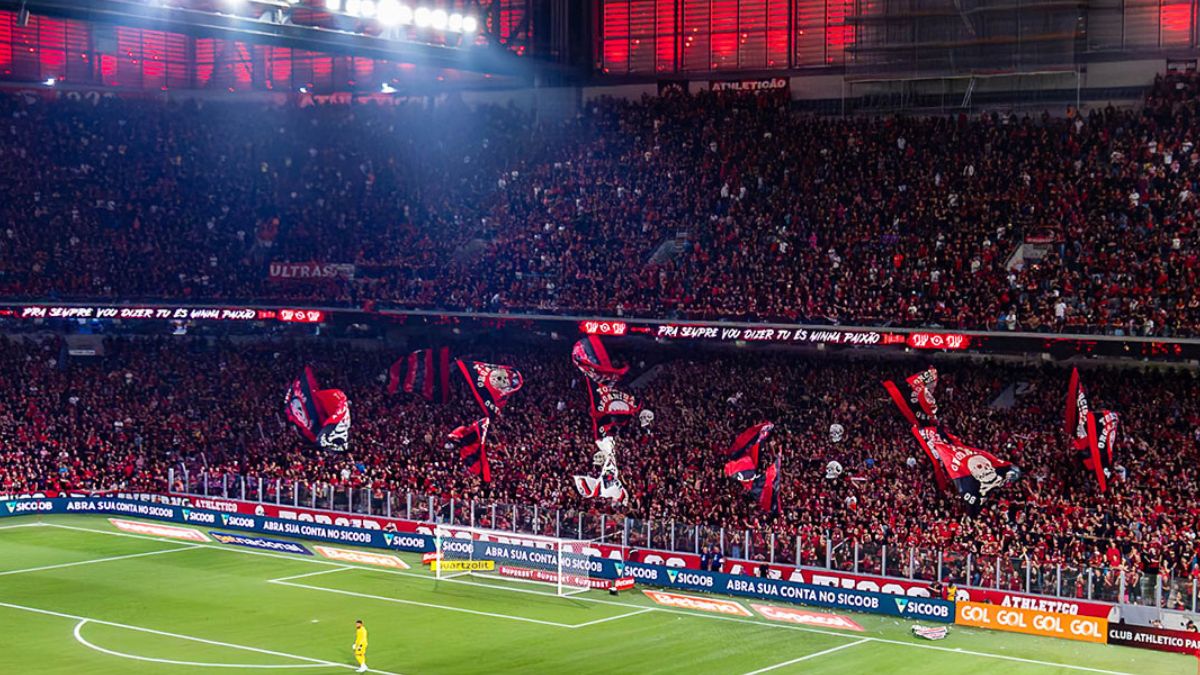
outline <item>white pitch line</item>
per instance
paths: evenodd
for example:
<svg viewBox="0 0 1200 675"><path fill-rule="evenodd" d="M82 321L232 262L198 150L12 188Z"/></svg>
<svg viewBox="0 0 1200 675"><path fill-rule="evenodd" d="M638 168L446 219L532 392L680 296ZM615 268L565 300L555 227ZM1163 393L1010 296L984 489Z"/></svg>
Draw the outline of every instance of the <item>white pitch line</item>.
<svg viewBox="0 0 1200 675"><path fill-rule="evenodd" d="M270 583L278 583L316 576L329 574L358 568L347 566L340 566L340 567L302 574L267 580Z"/></svg>
<svg viewBox="0 0 1200 675"><path fill-rule="evenodd" d="M620 619L626 618L645 613L656 611L656 608L650 607L641 610L604 618L594 620L583 623L570 626L570 628L576 629L599 624Z"/></svg>
<svg viewBox="0 0 1200 675"><path fill-rule="evenodd" d="M82 636L82 629L90 620L85 619L76 624L73 632L76 640L85 646L99 652L112 656L133 660L171 665L198 667L233 668L262 669L281 669L327 667L325 663L305 663L272 665L268 664L234 664L186 661L156 658L114 651L94 644Z"/></svg>
<svg viewBox="0 0 1200 675"><path fill-rule="evenodd" d="M4 576L72 567L121 560L192 550L198 547L190 545L176 548L118 556L117 556L66 563L0 572L0 576Z"/></svg>
<svg viewBox="0 0 1200 675"><path fill-rule="evenodd" d="M0 526L0 530L14 529L18 528L33 527L38 527L45 526L45 523L39 522L32 523L15 524Z"/></svg>
<svg viewBox="0 0 1200 675"><path fill-rule="evenodd" d="M743 674L746 675L757 675L815 658L826 655L846 649L868 642L869 638L864 638L853 642L844 644L787 661Z"/></svg>
<svg viewBox="0 0 1200 675"><path fill-rule="evenodd" d="M356 669L353 665L323 660L299 655L213 640L126 624L114 622L60 612L4 602L0 602L0 607L74 620L78 622L85 622L189 641L292 659L325 666ZM399 675L401 674L375 669L368 670L383 675Z"/></svg>
<svg viewBox="0 0 1200 675"><path fill-rule="evenodd" d="M865 637L869 641L915 648L1015 662L1032 664L1082 672L1099 673L1103 675L1134 675L1123 671L1107 670L1059 662L1044 661L1000 654L908 642L876 637ZM350 567L366 571L400 575L431 581L440 581L434 577L413 572L355 565L349 565L311 558L264 551L254 551L222 546L218 544L197 544L197 546L233 553L262 556L337 567ZM707 614L684 610L660 607L654 609L659 612L713 620L721 620L838 637L849 640L853 637L844 633L816 628L713 614ZM162 542L173 543L177 540L142 535L51 523L44 523L45 526L115 536L120 536ZM442 582L463 584L510 592L521 592L547 597L557 597L547 593L457 579L442 578ZM572 600L639 609L645 606L630 603L577 596L573 596Z"/></svg>
<svg viewBox="0 0 1200 675"><path fill-rule="evenodd" d="M385 596L381 596L337 589L293 583L285 581L268 581L273 584L316 591L320 591L356 597L444 610L475 615L537 624L562 628L575 628L575 625L483 611L445 605L436 604Z"/></svg>

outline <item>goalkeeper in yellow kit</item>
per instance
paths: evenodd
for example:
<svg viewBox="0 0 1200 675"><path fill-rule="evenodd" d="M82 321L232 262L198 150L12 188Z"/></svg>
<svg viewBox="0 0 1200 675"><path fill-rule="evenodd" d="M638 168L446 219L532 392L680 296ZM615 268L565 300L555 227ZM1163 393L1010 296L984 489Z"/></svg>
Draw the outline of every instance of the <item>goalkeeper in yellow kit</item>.
<svg viewBox="0 0 1200 675"><path fill-rule="evenodd" d="M359 666L356 672L365 672L369 669L366 664L366 653L368 642L367 630L361 620L356 620L356 632L355 641L353 647L354 655Z"/></svg>

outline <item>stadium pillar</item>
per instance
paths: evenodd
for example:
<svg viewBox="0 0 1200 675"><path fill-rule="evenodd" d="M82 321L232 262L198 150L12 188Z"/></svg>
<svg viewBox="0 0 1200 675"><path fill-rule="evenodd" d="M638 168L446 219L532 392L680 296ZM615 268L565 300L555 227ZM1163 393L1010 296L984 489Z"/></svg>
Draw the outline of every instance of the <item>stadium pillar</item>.
<svg viewBox="0 0 1200 675"><path fill-rule="evenodd" d="M775 546L776 538L775 533L773 530L770 534L769 543L769 562L773 564L775 561ZM674 521L672 521L672 539L673 541L674 529Z"/></svg>
<svg viewBox="0 0 1200 675"><path fill-rule="evenodd" d="M743 556L748 559L752 557L752 553L750 531L749 529L745 529L743 535Z"/></svg>
<svg viewBox="0 0 1200 675"><path fill-rule="evenodd" d="M1032 566L1031 562L1027 556L1025 556L1025 585L1024 589L1026 593L1030 592L1031 586L1031 570Z"/></svg>
<svg viewBox="0 0 1200 675"><path fill-rule="evenodd" d="M1196 612L1197 602L1197 584L1195 579L1193 579L1190 584L1191 586L1191 610L1193 613Z"/></svg>
<svg viewBox="0 0 1200 675"><path fill-rule="evenodd" d="M998 555L995 562L994 584L994 588L998 589L1000 588L1001 566L1001 561ZM1090 575L1089 577L1089 590L1090 588Z"/></svg>
<svg viewBox="0 0 1200 675"><path fill-rule="evenodd" d="M859 572L860 546L859 540L855 539L854 541L853 564L853 572L858 575Z"/></svg>
<svg viewBox="0 0 1200 675"><path fill-rule="evenodd" d="M626 518L623 525L622 532L622 547L628 547L629 543L630 519Z"/></svg>
<svg viewBox="0 0 1200 675"><path fill-rule="evenodd" d="M676 538L675 521L672 519L670 527L670 550L676 550Z"/></svg>
<svg viewBox="0 0 1200 675"><path fill-rule="evenodd" d="M1056 595L1061 597L1062 593L1062 587L1061 589L1062 581L1062 569L1061 564L1058 564L1056 570Z"/></svg>
<svg viewBox="0 0 1200 675"><path fill-rule="evenodd" d="M937 570L937 574L936 579L940 582L943 578L943 556L942 551L939 550L938 553Z"/></svg>
<svg viewBox="0 0 1200 675"><path fill-rule="evenodd" d="M605 540L607 523L605 514L600 514L600 541L602 542ZM536 520L536 506L535 508L535 522Z"/></svg>
<svg viewBox="0 0 1200 675"><path fill-rule="evenodd" d="M1162 593L1163 587L1161 574L1155 576L1155 604L1156 608L1160 608L1163 606L1162 601Z"/></svg>
<svg viewBox="0 0 1200 675"><path fill-rule="evenodd" d="M653 521L652 518L647 520L645 530L645 540L646 546L651 548L653 547L652 538L652 525Z"/></svg>
<svg viewBox="0 0 1200 675"><path fill-rule="evenodd" d="M971 576L973 567L973 561L972 554L968 552L966 563L965 574L962 583L965 585L970 585Z"/></svg>
<svg viewBox="0 0 1200 675"><path fill-rule="evenodd" d="M392 500L393 494L390 490L385 493L385 511L386 517L391 518L392 516ZM472 525L474 525L473 520L473 513L472 516Z"/></svg>
<svg viewBox="0 0 1200 675"><path fill-rule="evenodd" d="M802 554L801 540L800 536L796 534L795 541L795 565L802 565L801 552Z"/></svg>
<svg viewBox="0 0 1200 675"><path fill-rule="evenodd" d="M556 526L555 525L556 538L561 538L561 510L556 510L555 516L555 520Z"/></svg>
<svg viewBox="0 0 1200 675"><path fill-rule="evenodd" d="M168 484L169 488L173 490L175 481L175 473L174 468L169 468L168 473Z"/></svg>
<svg viewBox="0 0 1200 675"><path fill-rule="evenodd" d="M276 478L276 487L275 491L276 497L276 505L282 505L282 479Z"/></svg>
<svg viewBox="0 0 1200 675"><path fill-rule="evenodd" d="M726 544L725 529L723 526L720 531L720 549L723 556L726 550Z"/></svg>
<svg viewBox="0 0 1200 675"><path fill-rule="evenodd" d="M222 496L228 500L228 474L222 474Z"/></svg>
<svg viewBox="0 0 1200 675"><path fill-rule="evenodd" d="M832 549L828 531L826 531L825 538L826 545L825 548L825 569L832 569Z"/></svg>
<svg viewBox="0 0 1200 675"><path fill-rule="evenodd" d="M1126 603L1126 590L1125 577L1123 569L1119 569L1118 602L1121 603Z"/></svg>
<svg viewBox="0 0 1200 675"><path fill-rule="evenodd" d="M888 575L887 554L887 545L885 544L881 546L881 564L880 571L881 575L886 576Z"/></svg>
<svg viewBox="0 0 1200 675"><path fill-rule="evenodd" d="M583 539L582 531L583 527L583 513L579 512L577 515L577 524L576 539Z"/></svg>
<svg viewBox="0 0 1200 675"><path fill-rule="evenodd" d="M449 503L449 512L447 518L447 523L454 526L455 500L452 496Z"/></svg>
<svg viewBox="0 0 1200 675"><path fill-rule="evenodd" d="M1094 568L1088 567L1087 584L1087 596L1089 600L1094 599L1093 590L1093 580Z"/></svg>

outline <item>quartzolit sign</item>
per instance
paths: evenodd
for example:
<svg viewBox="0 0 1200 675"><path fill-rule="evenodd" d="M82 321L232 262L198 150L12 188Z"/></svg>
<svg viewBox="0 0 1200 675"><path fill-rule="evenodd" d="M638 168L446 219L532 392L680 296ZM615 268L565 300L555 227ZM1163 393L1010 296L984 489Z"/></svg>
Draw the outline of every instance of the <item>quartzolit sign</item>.
<svg viewBox="0 0 1200 675"><path fill-rule="evenodd" d="M970 602L961 602L957 604L955 624L965 625L998 630L1090 642L1103 643L1107 641L1108 619L1064 614Z"/></svg>

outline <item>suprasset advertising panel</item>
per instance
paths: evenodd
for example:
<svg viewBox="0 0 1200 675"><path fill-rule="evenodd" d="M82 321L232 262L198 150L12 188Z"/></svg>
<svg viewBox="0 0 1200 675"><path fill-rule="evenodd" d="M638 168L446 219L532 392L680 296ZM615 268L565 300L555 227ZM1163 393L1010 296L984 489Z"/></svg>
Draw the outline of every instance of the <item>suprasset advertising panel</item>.
<svg viewBox="0 0 1200 675"><path fill-rule="evenodd" d="M1109 624L1107 634L1109 644L1186 654L1200 654L1200 633L1190 632L1124 624Z"/></svg>

